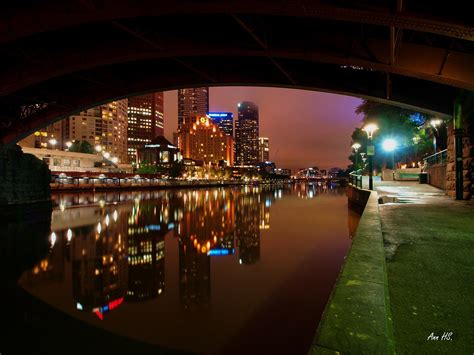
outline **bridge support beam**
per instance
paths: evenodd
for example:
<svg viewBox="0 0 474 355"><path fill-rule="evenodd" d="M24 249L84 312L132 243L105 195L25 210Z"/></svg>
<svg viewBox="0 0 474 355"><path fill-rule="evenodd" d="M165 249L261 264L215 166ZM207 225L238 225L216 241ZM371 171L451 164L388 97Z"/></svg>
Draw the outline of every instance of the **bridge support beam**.
<svg viewBox="0 0 474 355"><path fill-rule="evenodd" d="M446 185L446 191L449 196L454 197L458 200L470 200L474 195L474 96L473 92L468 94L455 100L454 106L453 119L448 128L448 147L447 162Z"/></svg>
<svg viewBox="0 0 474 355"><path fill-rule="evenodd" d="M49 203L51 199L50 186L50 172L48 166L42 161L30 154L24 154L19 145L11 146L0 145L0 211L8 209L13 205L27 204L44 202Z"/></svg>

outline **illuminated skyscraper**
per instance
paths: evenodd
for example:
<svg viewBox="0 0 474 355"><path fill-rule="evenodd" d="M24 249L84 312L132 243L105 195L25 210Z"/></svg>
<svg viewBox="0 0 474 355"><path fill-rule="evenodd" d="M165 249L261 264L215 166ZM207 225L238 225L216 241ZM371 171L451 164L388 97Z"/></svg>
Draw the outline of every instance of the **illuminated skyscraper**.
<svg viewBox="0 0 474 355"><path fill-rule="evenodd" d="M178 144L184 158L189 158L202 161L207 164L211 164L218 165L220 161L225 161L227 165L233 165L233 138L227 135L215 124L206 116L187 117L183 122L181 128L178 133Z"/></svg>
<svg viewBox="0 0 474 355"><path fill-rule="evenodd" d="M136 162L137 158L137 149L142 148L145 144L149 143L158 136L164 136L164 121L163 114L164 110L163 99L163 92L157 92L128 98L128 158L130 163Z"/></svg>
<svg viewBox="0 0 474 355"><path fill-rule="evenodd" d="M259 162L265 162L270 160L269 153L269 138L263 137L259 137Z"/></svg>
<svg viewBox="0 0 474 355"><path fill-rule="evenodd" d="M178 131L182 125L185 118L192 116L204 116L208 114L209 108L209 87L201 87L197 88L179 89L178 92Z"/></svg>
<svg viewBox="0 0 474 355"><path fill-rule="evenodd" d="M217 124L222 131L226 134L232 137L233 137L233 113L229 112L209 112L208 115L211 119L213 123Z"/></svg>
<svg viewBox="0 0 474 355"><path fill-rule="evenodd" d="M258 106L251 102L242 102L238 104L238 118L235 127L235 157L236 165L243 166L256 165L259 161L259 147L258 143L259 131L259 127Z"/></svg>
<svg viewBox="0 0 474 355"><path fill-rule="evenodd" d="M70 141L87 141L93 146L101 146L103 150L118 158L121 163L128 163L127 150L127 113L128 99L123 99L91 108L76 115L72 116L68 119L64 120L63 136L65 142Z"/></svg>

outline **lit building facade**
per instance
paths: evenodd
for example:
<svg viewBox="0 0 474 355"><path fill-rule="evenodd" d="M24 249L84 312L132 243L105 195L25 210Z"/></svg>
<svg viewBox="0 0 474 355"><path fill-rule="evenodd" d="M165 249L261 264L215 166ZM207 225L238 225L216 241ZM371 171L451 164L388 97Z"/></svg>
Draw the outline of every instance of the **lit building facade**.
<svg viewBox="0 0 474 355"><path fill-rule="evenodd" d="M128 163L127 148L127 141L128 115L127 111L128 103L128 99L123 99L91 108L76 115L72 116L64 121L64 141L86 141L94 147L101 146L103 151L110 153L113 156L118 158L119 162Z"/></svg>
<svg viewBox="0 0 474 355"><path fill-rule="evenodd" d="M227 135L214 123L206 116L195 116L186 118L182 124L182 126L178 133L178 144L184 158L188 158L202 161L206 164L219 165L223 160L228 165L233 165L233 138Z"/></svg>
<svg viewBox="0 0 474 355"><path fill-rule="evenodd" d="M208 114L209 108L209 87L200 87L196 88L178 89L178 130L181 129L183 123L186 118L193 116L204 116Z"/></svg>
<svg viewBox="0 0 474 355"><path fill-rule="evenodd" d="M58 121L42 129L35 132L31 135L25 138L17 143L22 147L32 148L51 149L64 149L65 142L63 139L63 129L64 121Z"/></svg>
<svg viewBox="0 0 474 355"><path fill-rule="evenodd" d="M164 135L164 118L163 114L164 110L163 103L163 92L158 92L132 97L128 99L128 126L127 131L128 149L128 160L131 164L137 161L137 150L146 144L151 142L155 137Z"/></svg>
<svg viewBox="0 0 474 355"><path fill-rule="evenodd" d="M265 137L259 137L259 162L265 162L270 161L269 146L269 138Z"/></svg>
<svg viewBox="0 0 474 355"><path fill-rule="evenodd" d="M226 134L232 137L234 136L233 121L233 113L229 112L209 112L208 115L211 119L213 123L217 124L220 129Z"/></svg>
<svg viewBox="0 0 474 355"><path fill-rule="evenodd" d="M181 160L181 154L178 148L169 142L166 138L162 136L158 136L149 143L144 145L144 147L138 149L138 164L146 163L155 165L159 167L168 168L174 163Z"/></svg>
<svg viewBox="0 0 474 355"><path fill-rule="evenodd" d="M255 166L259 161L259 119L258 106L251 102L242 102L238 104L238 118L235 125L235 161L237 166Z"/></svg>

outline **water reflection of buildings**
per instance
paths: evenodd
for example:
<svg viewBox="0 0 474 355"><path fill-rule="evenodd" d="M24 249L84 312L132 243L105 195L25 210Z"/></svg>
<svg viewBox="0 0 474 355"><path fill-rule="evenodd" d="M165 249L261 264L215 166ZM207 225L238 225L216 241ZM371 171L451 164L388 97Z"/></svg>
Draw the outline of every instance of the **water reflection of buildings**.
<svg viewBox="0 0 474 355"><path fill-rule="evenodd" d="M72 292L75 306L78 310L95 313L102 320L105 313L119 306L124 302L138 302L155 298L165 292L165 235L172 230L178 242L179 292L182 305L186 308L197 308L209 305L211 292L211 257L229 256L242 264L254 264L260 260L260 232L270 228L270 208L275 200L291 190L246 186L232 189L155 191L122 193L120 197L109 194L59 196L55 201L57 208L53 213L52 232L50 238L51 249L49 255L22 278L28 286L43 284L45 280L62 282L67 275L65 271L69 264L72 270ZM129 203L117 203L124 200ZM236 249L239 255L235 259Z"/></svg>
<svg viewBox="0 0 474 355"><path fill-rule="evenodd" d="M126 252L126 218L119 218L117 209L110 215L107 210L101 209L97 225L92 225L76 228L71 250L72 262L72 276L73 296L76 302L77 309L85 311L93 311L99 318L103 319L103 314L117 306L122 302L126 292L128 276Z"/></svg>
<svg viewBox="0 0 474 355"><path fill-rule="evenodd" d="M208 305L210 298L210 255L228 255L234 253L234 238L233 234L234 222L234 202L232 190L217 189L212 191L189 191L183 195L184 209L184 215L177 228L177 234L179 246L179 285L181 302L185 308L192 308L203 305Z"/></svg>
<svg viewBox="0 0 474 355"><path fill-rule="evenodd" d="M140 301L154 298L163 293L165 289L165 244L164 237L170 230L174 229L177 222L182 217L182 212L175 198L168 194L162 196L156 201L147 201L141 202L137 200L132 208L132 211L128 219L128 263L129 277L128 288L126 298L127 301Z"/></svg>
<svg viewBox="0 0 474 355"><path fill-rule="evenodd" d="M236 207L236 237L239 250L239 262L242 264L252 264L259 260L260 256L260 206L255 203L258 195L250 194L246 194L239 197Z"/></svg>

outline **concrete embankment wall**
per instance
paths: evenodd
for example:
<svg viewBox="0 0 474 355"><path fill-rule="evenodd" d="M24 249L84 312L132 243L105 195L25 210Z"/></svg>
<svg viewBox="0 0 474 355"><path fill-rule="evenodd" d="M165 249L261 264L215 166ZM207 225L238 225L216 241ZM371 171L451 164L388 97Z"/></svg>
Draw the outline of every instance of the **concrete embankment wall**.
<svg viewBox="0 0 474 355"><path fill-rule="evenodd" d="M429 177L429 184L444 190L446 189L446 177L447 167L444 163L443 165L434 165L428 168L427 173L428 171Z"/></svg>
<svg viewBox="0 0 474 355"><path fill-rule="evenodd" d="M46 164L31 154L24 154L19 146L15 146L9 147L0 145L0 209L13 205L50 201L51 196L50 189L50 172Z"/></svg>
<svg viewBox="0 0 474 355"><path fill-rule="evenodd" d="M363 212L348 255L345 261L326 307L311 348L308 354L348 353L361 354L394 354L394 341L392 321L389 298L386 266L380 217L378 207L378 193L358 189L349 185L348 190L348 196L350 204L359 208L365 204Z"/></svg>

